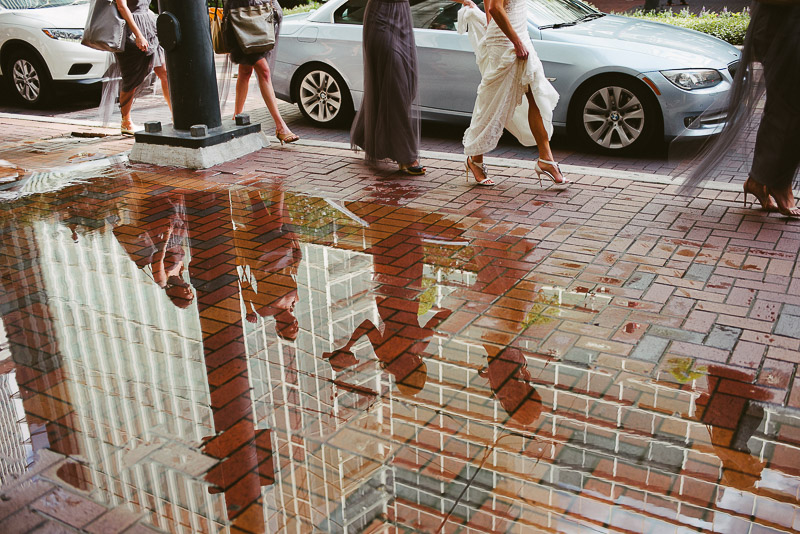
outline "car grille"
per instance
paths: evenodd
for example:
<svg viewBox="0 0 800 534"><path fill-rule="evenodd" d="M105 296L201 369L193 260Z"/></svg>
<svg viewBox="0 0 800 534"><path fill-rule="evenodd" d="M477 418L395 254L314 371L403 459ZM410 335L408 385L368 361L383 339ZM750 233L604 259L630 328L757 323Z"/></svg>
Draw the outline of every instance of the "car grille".
<svg viewBox="0 0 800 534"><path fill-rule="evenodd" d="M736 72L739 66L739 60L733 62L728 65L728 70L732 78L735 78Z"/></svg>

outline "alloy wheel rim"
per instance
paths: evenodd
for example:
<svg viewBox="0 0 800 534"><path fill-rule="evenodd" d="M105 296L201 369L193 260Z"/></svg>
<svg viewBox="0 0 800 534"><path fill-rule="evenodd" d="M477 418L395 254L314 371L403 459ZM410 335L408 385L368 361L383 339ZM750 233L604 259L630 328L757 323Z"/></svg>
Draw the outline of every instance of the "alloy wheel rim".
<svg viewBox="0 0 800 534"><path fill-rule="evenodd" d="M331 74L317 69L308 73L303 79L300 86L300 102L304 109L311 117L319 122L330 122L338 115L342 105L342 94L338 83Z"/></svg>
<svg viewBox="0 0 800 534"><path fill-rule="evenodd" d="M40 94L41 88L41 84L39 76L33 65L27 59L19 59L13 64L12 73L13 81L17 91L20 96L29 102L33 102L37 100Z"/></svg>
<svg viewBox="0 0 800 534"><path fill-rule="evenodd" d="M590 96L583 109L583 124L588 135L597 144L605 148L614 149L626 148L636 142L642 134L645 124L645 115L642 103L635 94L624 88L616 86L609 86L598 90Z"/></svg>

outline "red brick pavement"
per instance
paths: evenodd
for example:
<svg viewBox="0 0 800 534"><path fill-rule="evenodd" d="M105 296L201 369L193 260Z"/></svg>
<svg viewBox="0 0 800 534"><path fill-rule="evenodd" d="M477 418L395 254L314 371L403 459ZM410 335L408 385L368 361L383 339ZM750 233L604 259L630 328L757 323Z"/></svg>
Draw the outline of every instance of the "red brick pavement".
<svg viewBox="0 0 800 534"><path fill-rule="evenodd" d="M412 180L387 170L374 172L349 150L303 145L274 148L201 172L101 160L131 146L123 137L60 137L50 126L4 121L3 130L25 129L39 138L10 140L0 148L0 157L23 169L21 178L4 184L6 193L26 192L0 214L0 309L2 316L0 399L5 457L0 462L0 526L20 533L43 529L133 532L151 528L172 532L361 531L625 531L788 532L799 529L800 448L800 274L797 270L800 223L741 207L739 193L705 188L694 198L677 197L673 185L575 173L570 189L538 188L529 168L491 165L500 185L492 189L468 187L456 158L428 158L428 176Z"/></svg>

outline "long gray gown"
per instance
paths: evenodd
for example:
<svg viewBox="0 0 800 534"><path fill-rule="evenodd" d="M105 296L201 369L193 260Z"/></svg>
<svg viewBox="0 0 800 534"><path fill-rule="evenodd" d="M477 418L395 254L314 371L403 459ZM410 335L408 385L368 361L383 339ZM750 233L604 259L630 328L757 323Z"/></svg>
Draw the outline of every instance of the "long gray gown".
<svg viewBox="0 0 800 534"><path fill-rule="evenodd" d="M800 71L800 4L782 5L754 2L751 20L745 40L740 63L735 74L730 96L726 126L721 134L706 145L689 170L682 192L689 192L701 182L707 180L724 179L729 166L745 165L752 156L749 175L753 180L774 190L779 190L796 181L800 164ZM766 91L766 100L759 125L757 113Z"/></svg>
<svg viewBox="0 0 800 534"><path fill-rule="evenodd" d="M367 162L374 163L383 159L390 159L405 165L411 164L419 158L420 120L415 104L418 95L417 60L411 12L408 0L369 0L365 12L363 28L364 74L364 94L362 103L351 130L351 145L364 150Z"/></svg>

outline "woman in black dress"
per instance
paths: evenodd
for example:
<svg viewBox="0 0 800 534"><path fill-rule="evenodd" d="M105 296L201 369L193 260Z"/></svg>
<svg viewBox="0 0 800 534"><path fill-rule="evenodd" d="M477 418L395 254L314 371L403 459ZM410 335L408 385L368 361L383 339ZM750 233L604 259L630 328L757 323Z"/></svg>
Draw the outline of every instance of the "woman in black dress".
<svg viewBox="0 0 800 534"><path fill-rule="evenodd" d="M224 12L228 13L233 9L259 5L273 6L273 22L275 29L275 47L266 53L248 54L242 50L230 26L225 23L226 33L224 37L226 45L230 51L230 60L238 65L238 75L236 84L235 105L235 116L243 111L248 92L250 80L253 72L255 71L262 97L276 126L276 136L281 144L297 142L301 138L292 132L282 117L280 113L271 80L271 69L274 65L274 55L277 47L279 33L283 15L282 10L277 0L224 0Z"/></svg>
<svg viewBox="0 0 800 534"><path fill-rule="evenodd" d="M800 83L800 0L769 0L754 2L751 20L744 43L741 60L736 70L730 96L726 125L722 133L704 149L682 188L682 192L689 192L703 181L712 180L727 169L719 162L739 155L752 156L752 165L743 189L746 205L748 195L755 196L763 210L777 212L786 217L799 218L800 212L793 194L793 184L797 182L800 165L800 101L797 88ZM765 93L766 97L759 124L757 120ZM757 123L754 146L751 137Z"/></svg>
<svg viewBox="0 0 800 534"><path fill-rule="evenodd" d="M131 110L134 98L150 73L155 72L161 82L165 100L171 106L168 83L163 50L159 45L156 29L155 16L149 9L149 0L115 0L120 14L127 24L128 37L124 51L114 54L120 70L122 80L119 95L119 101L122 117L121 132L126 135L131 135L139 128L131 122Z"/></svg>
<svg viewBox="0 0 800 534"><path fill-rule="evenodd" d="M367 161L373 164L380 160L388 158L397 162L401 171L413 175L425 174L425 169L419 164L420 122L418 112L414 107L418 91L417 61L411 12L408 0L369 0L366 8L363 25L364 93L361 107L355 119L351 132L351 142L354 148L364 149Z"/></svg>

